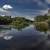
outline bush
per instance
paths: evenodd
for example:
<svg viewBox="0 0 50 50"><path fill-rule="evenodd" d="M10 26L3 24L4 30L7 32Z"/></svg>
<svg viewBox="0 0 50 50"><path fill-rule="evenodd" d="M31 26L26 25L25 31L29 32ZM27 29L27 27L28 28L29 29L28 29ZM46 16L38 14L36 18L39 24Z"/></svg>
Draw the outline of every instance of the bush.
<svg viewBox="0 0 50 50"><path fill-rule="evenodd" d="M49 28L50 30L50 20L47 21Z"/></svg>
<svg viewBox="0 0 50 50"><path fill-rule="evenodd" d="M36 25L35 26L37 30L42 31L47 31L48 29L48 23L44 22L38 22L34 24Z"/></svg>

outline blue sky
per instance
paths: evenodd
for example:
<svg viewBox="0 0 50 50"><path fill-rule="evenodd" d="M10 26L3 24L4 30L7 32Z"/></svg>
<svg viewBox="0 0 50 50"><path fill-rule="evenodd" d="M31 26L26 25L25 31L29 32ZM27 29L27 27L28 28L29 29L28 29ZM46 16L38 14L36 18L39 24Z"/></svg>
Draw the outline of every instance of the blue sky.
<svg viewBox="0 0 50 50"><path fill-rule="evenodd" d="M32 17L37 15L41 15L42 14L42 15L44 14L47 13L47 8L50 7L50 4L49 4L50 0L0 0L0 15L11 15L11 16L25 16L25 17ZM49 6L48 5L49 5Z"/></svg>

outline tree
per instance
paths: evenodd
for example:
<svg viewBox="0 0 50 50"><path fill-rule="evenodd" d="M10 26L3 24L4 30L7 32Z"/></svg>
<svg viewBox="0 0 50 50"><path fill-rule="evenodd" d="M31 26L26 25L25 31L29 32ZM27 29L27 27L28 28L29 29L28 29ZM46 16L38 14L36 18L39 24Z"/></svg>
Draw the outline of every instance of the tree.
<svg viewBox="0 0 50 50"><path fill-rule="evenodd" d="M41 16L36 16L35 19L35 21L40 22L40 21L44 21L48 19L48 18L45 14L44 16L40 15Z"/></svg>

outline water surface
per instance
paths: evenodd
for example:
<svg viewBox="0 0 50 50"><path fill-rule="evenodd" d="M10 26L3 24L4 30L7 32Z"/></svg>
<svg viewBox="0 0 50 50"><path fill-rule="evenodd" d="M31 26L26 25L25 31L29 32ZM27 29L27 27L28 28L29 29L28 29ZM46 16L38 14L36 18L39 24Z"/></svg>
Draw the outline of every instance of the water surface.
<svg viewBox="0 0 50 50"><path fill-rule="evenodd" d="M3 47L5 50L7 49L11 50L12 48L22 50L20 49L24 48L28 49L27 48L29 49L30 47L30 50L33 48L37 47L37 46L45 40L45 36L44 32L37 31L33 25L29 26L20 30L19 30L15 28L10 27L8 26L9 27L5 26L1 26L0 29L0 46L1 50L2 50Z"/></svg>

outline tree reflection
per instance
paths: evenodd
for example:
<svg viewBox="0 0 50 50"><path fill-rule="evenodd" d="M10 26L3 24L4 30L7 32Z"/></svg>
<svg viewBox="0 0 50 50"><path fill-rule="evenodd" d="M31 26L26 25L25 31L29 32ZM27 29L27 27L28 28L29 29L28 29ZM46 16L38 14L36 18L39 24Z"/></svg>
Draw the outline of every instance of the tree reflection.
<svg viewBox="0 0 50 50"><path fill-rule="evenodd" d="M29 26L30 25L20 25L12 27L18 30L18 31L22 31L22 29L23 29Z"/></svg>
<svg viewBox="0 0 50 50"><path fill-rule="evenodd" d="M11 30L11 27L6 27L8 28L2 27L0 28L0 32L8 30Z"/></svg>
<svg viewBox="0 0 50 50"><path fill-rule="evenodd" d="M44 32L45 39L44 37L45 40L49 38L49 34L47 32L49 29L48 23L42 22L38 23L36 23L35 26L36 30L42 32Z"/></svg>
<svg viewBox="0 0 50 50"><path fill-rule="evenodd" d="M44 22L37 22L35 25L36 30L40 31L41 32L45 32L45 34L48 30L48 23Z"/></svg>

